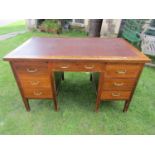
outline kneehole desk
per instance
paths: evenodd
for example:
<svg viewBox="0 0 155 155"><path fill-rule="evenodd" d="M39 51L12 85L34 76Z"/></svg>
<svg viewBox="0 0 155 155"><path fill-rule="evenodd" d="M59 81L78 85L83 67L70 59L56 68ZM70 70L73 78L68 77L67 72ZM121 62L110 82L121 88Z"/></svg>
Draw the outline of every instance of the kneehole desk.
<svg viewBox="0 0 155 155"><path fill-rule="evenodd" d="M123 112L127 111L136 87L139 78L145 63L151 60L126 41L120 38L109 39L97 38L35 38L31 38L22 45L4 57L4 61L5 60L9 61L17 83L25 106L26 110L30 112L30 107L28 101L30 99L53 99L54 103L54 107L57 112L58 108L56 87L55 76L55 72L64 72L68 71L79 72L98 72L99 76L97 84L96 112L97 110L98 112L101 99L102 100L124 100L125 102ZM93 80L93 74L91 74L91 80ZM63 74L62 75L62 79L64 79Z"/></svg>

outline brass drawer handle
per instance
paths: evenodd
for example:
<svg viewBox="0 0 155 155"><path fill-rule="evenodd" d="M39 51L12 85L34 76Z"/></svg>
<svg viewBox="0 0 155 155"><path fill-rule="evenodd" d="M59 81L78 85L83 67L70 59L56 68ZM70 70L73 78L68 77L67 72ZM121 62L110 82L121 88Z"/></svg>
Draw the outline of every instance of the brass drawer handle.
<svg viewBox="0 0 155 155"><path fill-rule="evenodd" d="M94 65L90 66L85 65L85 67L84 65L85 69L93 69L94 67Z"/></svg>
<svg viewBox="0 0 155 155"><path fill-rule="evenodd" d="M120 83L114 82L115 83L112 85L117 86L119 87L124 85L124 83Z"/></svg>
<svg viewBox="0 0 155 155"><path fill-rule="evenodd" d="M41 81L30 81L31 85L38 85L40 82Z"/></svg>
<svg viewBox="0 0 155 155"><path fill-rule="evenodd" d="M36 68L32 69L28 68L27 69L26 68L27 72L34 73L32 72L37 72L39 70Z"/></svg>
<svg viewBox="0 0 155 155"><path fill-rule="evenodd" d="M121 96L120 95L120 93L112 93L111 95L115 97Z"/></svg>
<svg viewBox="0 0 155 155"><path fill-rule="evenodd" d="M42 92L38 92L34 91L33 94L37 96L43 95L42 94Z"/></svg>
<svg viewBox="0 0 155 155"><path fill-rule="evenodd" d="M126 70L120 70L116 71L118 74L124 74L128 71Z"/></svg>
<svg viewBox="0 0 155 155"><path fill-rule="evenodd" d="M69 66L62 66L59 68L65 69L69 68Z"/></svg>

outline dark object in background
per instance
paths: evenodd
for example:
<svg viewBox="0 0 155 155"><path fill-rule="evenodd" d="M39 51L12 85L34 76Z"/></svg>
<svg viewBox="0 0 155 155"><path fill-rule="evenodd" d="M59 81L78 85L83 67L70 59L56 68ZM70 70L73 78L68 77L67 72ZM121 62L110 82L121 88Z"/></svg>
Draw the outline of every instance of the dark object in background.
<svg viewBox="0 0 155 155"><path fill-rule="evenodd" d="M39 28L39 27L42 23L42 22L46 20L44 19L37 19L37 28Z"/></svg>
<svg viewBox="0 0 155 155"><path fill-rule="evenodd" d="M88 32L89 36L90 37L100 37L100 33L103 19L90 19L89 24L89 34Z"/></svg>
<svg viewBox="0 0 155 155"><path fill-rule="evenodd" d="M121 22L118 35L117 37L121 37L123 32L124 24L125 26L126 19L122 19Z"/></svg>
<svg viewBox="0 0 155 155"><path fill-rule="evenodd" d="M70 21L71 23L72 19L60 19L61 26L64 31L68 31L70 28Z"/></svg>

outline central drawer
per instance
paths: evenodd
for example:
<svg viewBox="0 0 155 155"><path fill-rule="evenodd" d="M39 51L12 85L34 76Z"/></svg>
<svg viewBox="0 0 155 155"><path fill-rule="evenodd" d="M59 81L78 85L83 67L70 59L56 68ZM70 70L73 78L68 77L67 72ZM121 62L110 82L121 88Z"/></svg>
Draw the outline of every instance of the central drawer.
<svg viewBox="0 0 155 155"><path fill-rule="evenodd" d="M95 72L100 72L104 70L104 65L103 63L87 62L79 62L81 63L75 62L67 62L63 61L65 62L53 62L49 63L49 67L54 71L81 71L92 72L97 71Z"/></svg>

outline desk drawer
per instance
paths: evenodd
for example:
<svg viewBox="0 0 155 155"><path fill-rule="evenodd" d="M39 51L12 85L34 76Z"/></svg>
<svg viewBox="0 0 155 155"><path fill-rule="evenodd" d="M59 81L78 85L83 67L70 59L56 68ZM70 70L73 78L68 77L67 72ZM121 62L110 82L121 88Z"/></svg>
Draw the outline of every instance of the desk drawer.
<svg viewBox="0 0 155 155"><path fill-rule="evenodd" d="M129 98L131 93L131 91L103 91L101 95L101 99L106 100L114 100L112 99L117 100L124 100Z"/></svg>
<svg viewBox="0 0 155 155"><path fill-rule="evenodd" d="M99 64L100 63L85 62L79 62L81 63L73 62L52 62L54 63L50 63L50 68L55 71L86 71L90 72L93 71L100 72L104 70L104 65L103 63Z"/></svg>
<svg viewBox="0 0 155 155"><path fill-rule="evenodd" d="M26 88L30 88L43 87L51 87L51 82L49 78L34 78L30 77L32 78L22 79L20 80L21 82L22 87Z"/></svg>
<svg viewBox="0 0 155 155"><path fill-rule="evenodd" d="M124 64L107 64L106 67L106 71L105 76L108 77L113 78L111 77L118 78L136 78L138 75L140 71L141 67L141 65Z"/></svg>
<svg viewBox="0 0 155 155"><path fill-rule="evenodd" d="M52 98L52 92L51 88L40 87L38 88L24 88L23 92L24 90L24 93L25 97L30 98Z"/></svg>
<svg viewBox="0 0 155 155"><path fill-rule="evenodd" d="M104 79L104 81L103 90L132 90L132 88L133 88L136 81L136 79L119 79L115 78L113 79L108 78Z"/></svg>
<svg viewBox="0 0 155 155"><path fill-rule="evenodd" d="M41 62L17 62L13 63L13 64L18 75L24 78L25 77L29 76L44 77L47 75L48 75L48 67L47 63Z"/></svg>

